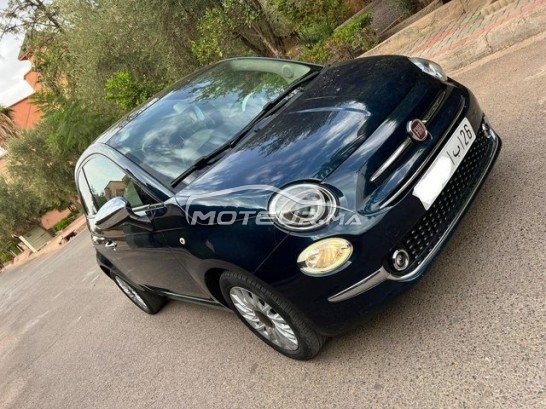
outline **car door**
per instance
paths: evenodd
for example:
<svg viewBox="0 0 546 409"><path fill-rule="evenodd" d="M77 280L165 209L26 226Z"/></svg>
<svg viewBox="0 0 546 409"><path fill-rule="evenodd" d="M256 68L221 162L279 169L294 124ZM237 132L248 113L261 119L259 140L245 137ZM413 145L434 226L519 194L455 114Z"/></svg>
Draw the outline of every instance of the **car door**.
<svg viewBox="0 0 546 409"><path fill-rule="evenodd" d="M186 271L166 244L163 235L156 225L155 219L161 219L166 207L142 188L138 182L132 178L110 159L97 153L84 163L78 175L78 186L86 209L89 228L91 233L93 243L97 251L112 264L119 273L135 284L193 297L208 298L205 292ZM106 202L115 197L123 197L128 202L134 213L148 220L145 226L134 224L129 222L104 230L97 229L94 222L95 215Z"/></svg>

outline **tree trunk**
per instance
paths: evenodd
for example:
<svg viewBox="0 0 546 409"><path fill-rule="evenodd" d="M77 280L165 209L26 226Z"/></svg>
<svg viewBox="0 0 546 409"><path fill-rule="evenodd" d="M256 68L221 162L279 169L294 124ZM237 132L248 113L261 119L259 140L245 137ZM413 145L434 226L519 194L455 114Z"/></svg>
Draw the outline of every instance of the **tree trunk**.
<svg viewBox="0 0 546 409"><path fill-rule="evenodd" d="M274 33L274 29L269 20L268 17L259 0L249 0L250 5L257 13L258 17L252 26L253 30L273 56L277 57L281 57L285 56L286 52L283 39Z"/></svg>
<svg viewBox="0 0 546 409"><path fill-rule="evenodd" d="M37 9L41 11L50 22L56 27L59 32L64 33L64 30L61 25L57 19L47 8L44 3L40 0L28 0L28 3L33 6Z"/></svg>
<svg viewBox="0 0 546 409"><path fill-rule="evenodd" d="M269 56L275 57L279 58L284 56L284 52L282 51L265 36L260 29L260 28L253 24L252 28L253 32L257 35L260 40L264 45L269 52L270 54Z"/></svg>
<svg viewBox="0 0 546 409"><path fill-rule="evenodd" d="M259 56L267 54L266 50L263 48L258 47L258 46L251 41L242 33L235 33L235 36L239 39L240 39L243 44L248 48Z"/></svg>

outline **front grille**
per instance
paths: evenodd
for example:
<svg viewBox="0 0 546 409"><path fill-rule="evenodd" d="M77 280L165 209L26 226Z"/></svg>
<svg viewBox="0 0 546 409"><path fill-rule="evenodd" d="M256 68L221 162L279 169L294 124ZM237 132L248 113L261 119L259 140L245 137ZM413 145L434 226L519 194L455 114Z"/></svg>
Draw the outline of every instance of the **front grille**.
<svg viewBox="0 0 546 409"><path fill-rule="evenodd" d="M464 113L465 101L464 97L456 93L451 92L452 98L443 101L447 97L441 96L437 98L441 98L444 103L440 108L433 111L431 107L425 116L432 114L431 120L439 113L448 118L452 118L451 122L445 123L441 128L444 132L436 131L433 139L434 145L432 150L423 151L424 160L418 161L422 163L416 170L408 173L410 175L404 183L400 183L400 187L393 191L390 195L380 206L384 208L390 205L397 200L405 195L411 188L415 179L421 175L423 169L434 156L435 152L453 132L464 117ZM401 166L407 163L407 157L399 156L397 162ZM420 148L415 144L409 144L414 150Z"/></svg>
<svg viewBox="0 0 546 409"><path fill-rule="evenodd" d="M402 274L406 274L418 266L430 253L446 231L475 186L487 163L486 158L488 151L488 140L481 131L471 148L448 183L433 204L402 242L411 257L411 264Z"/></svg>

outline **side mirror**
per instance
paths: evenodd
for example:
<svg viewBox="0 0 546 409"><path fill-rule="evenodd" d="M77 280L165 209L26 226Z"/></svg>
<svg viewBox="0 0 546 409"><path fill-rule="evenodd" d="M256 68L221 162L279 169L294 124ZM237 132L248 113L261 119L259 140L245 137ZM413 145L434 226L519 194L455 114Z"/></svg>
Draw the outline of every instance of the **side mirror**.
<svg viewBox="0 0 546 409"><path fill-rule="evenodd" d="M153 226L149 219L145 216L139 216L134 213L126 199L122 197L116 197L111 199L105 204L100 209L97 213L94 220L95 226L101 230L107 230L118 226L124 223L127 223L148 231L153 231Z"/></svg>
<svg viewBox="0 0 546 409"><path fill-rule="evenodd" d="M99 209L95 217L95 225L102 230L108 230L130 220L134 214L131 209L127 200L121 197L116 197L111 199Z"/></svg>

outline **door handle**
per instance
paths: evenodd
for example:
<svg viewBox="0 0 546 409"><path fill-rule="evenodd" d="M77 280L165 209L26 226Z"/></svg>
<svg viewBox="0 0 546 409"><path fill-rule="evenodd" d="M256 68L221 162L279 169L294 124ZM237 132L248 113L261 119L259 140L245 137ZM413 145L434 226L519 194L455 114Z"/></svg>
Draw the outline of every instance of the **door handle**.
<svg viewBox="0 0 546 409"><path fill-rule="evenodd" d="M105 239L101 237L93 236L92 235L92 240L94 244L100 244L104 243Z"/></svg>
<svg viewBox="0 0 546 409"><path fill-rule="evenodd" d="M105 248L110 249L115 251L117 246L117 243L113 241L109 241L105 243Z"/></svg>

